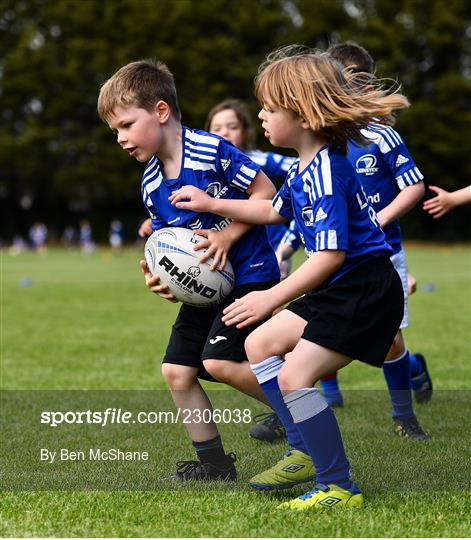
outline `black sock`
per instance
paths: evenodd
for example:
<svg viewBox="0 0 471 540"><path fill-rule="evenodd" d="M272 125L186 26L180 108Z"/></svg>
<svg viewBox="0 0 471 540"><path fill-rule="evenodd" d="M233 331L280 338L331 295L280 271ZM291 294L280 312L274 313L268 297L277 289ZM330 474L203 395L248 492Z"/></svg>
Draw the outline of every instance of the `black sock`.
<svg viewBox="0 0 471 540"><path fill-rule="evenodd" d="M196 452L199 459L202 463L210 463L216 465L224 465L226 461L226 456L222 442L221 438L219 435L214 438L206 441L198 442L192 442Z"/></svg>

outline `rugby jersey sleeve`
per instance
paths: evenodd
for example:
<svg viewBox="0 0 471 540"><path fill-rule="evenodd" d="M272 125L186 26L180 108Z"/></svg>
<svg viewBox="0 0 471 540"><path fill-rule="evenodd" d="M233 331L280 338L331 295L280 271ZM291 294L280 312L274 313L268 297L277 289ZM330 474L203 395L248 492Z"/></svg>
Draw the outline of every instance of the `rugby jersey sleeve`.
<svg viewBox="0 0 471 540"><path fill-rule="evenodd" d="M409 186L416 184L423 180L424 176L416 165L403 140L399 133L389 126L382 126L372 130L375 135L375 141L379 148L383 156L384 161L392 176L395 180L400 190L402 190Z"/></svg>
<svg viewBox="0 0 471 540"><path fill-rule="evenodd" d="M254 178L261 168L260 165L257 164L237 148L227 141L221 139L217 147L216 164L216 171L219 177L224 180L230 186L244 192L249 188Z"/></svg>
<svg viewBox="0 0 471 540"><path fill-rule="evenodd" d="M162 181L162 175L158 161L155 156L148 162L142 178L141 187L141 194L143 202L150 216L152 223L152 228L154 231L167 226L167 224L159 215L158 211L153 202L149 194L158 189Z"/></svg>
<svg viewBox="0 0 471 540"><path fill-rule="evenodd" d="M293 209L289 183L288 178L283 184L281 188L272 200L272 204L275 210L282 216L286 219L291 221L294 217L293 213Z"/></svg>

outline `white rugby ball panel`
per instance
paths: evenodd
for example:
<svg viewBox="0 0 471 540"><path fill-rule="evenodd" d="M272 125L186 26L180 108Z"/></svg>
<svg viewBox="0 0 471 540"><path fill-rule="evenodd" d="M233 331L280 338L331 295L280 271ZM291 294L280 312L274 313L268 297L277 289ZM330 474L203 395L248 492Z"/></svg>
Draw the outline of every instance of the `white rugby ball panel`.
<svg viewBox="0 0 471 540"><path fill-rule="evenodd" d="M213 272L209 269L212 259L202 264L198 259L205 251L193 252L193 247L203 239L192 230L174 227L161 229L153 233L146 242L145 251L145 256L147 264L151 273L159 275L163 283L167 284L170 290L177 299L187 304L204 307L219 303L228 296L234 286L235 278L231 263L227 262L223 271L217 270Z"/></svg>

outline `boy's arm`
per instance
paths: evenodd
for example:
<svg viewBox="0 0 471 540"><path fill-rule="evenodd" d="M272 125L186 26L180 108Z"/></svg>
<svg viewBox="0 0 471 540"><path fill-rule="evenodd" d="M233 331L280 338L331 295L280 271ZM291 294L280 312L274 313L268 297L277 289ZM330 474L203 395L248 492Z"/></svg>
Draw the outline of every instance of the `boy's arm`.
<svg viewBox="0 0 471 540"><path fill-rule="evenodd" d="M205 230L195 231L208 239L198 243L195 247L196 251L207 247L207 252L200 258L201 263L212 257L214 259L210 269L214 270L218 267L221 271L224 267L227 259L227 255L233 245L255 225L237 221L233 221L229 226L220 231ZM277 192L273 184L261 169L254 178L250 186L246 191L249 195L249 200L271 200Z"/></svg>
<svg viewBox="0 0 471 540"><path fill-rule="evenodd" d="M255 224L271 224L283 222L287 220L277 212L274 208L271 200L252 199L244 200L214 199L201 190L193 186L185 186L172 193L168 200L178 208L192 210L198 212L209 212L233 219L240 222Z"/></svg>
<svg viewBox="0 0 471 540"><path fill-rule="evenodd" d="M234 302L223 311L224 315L222 319L227 326L235 324L237 328L242 328L262 319L273 312L276 308L296 298L318 286L342 266L345 259L345 252L338 250L324 250L316 252L299 267L296 271L281 282L270 289L252 292Z"/></svg>
<svg viewBox="0 0 471 540"><path fill-rule="evenodd" d="M436 186L431 186L430 184L429 189L437 194L435 197L424 202L423 209L433 216L436 219L441 217L457 206L471 203L471 185L459 190L450 193L443 189Z"/></svg>
<svg viewBox="0 0 471 540"><path fill-rule="evenodd" d="M425 189L422 181L412 185L408 186L399 193L390 204L383 208L377 215L380 227L383 228L394 220L399 218L411 210L424 195Z"/></svg>

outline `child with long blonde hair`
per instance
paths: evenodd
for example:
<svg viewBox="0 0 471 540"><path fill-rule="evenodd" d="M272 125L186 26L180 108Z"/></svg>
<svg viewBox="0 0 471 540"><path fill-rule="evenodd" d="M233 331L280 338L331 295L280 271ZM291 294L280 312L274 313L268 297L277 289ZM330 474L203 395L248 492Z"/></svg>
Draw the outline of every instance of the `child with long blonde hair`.
<svg viewBox="0 0 471 540"><path fill-rule="evenodd" d="M360 130L373 120L388 116L395 110L409 105L406 98L398 93L390 92L348 70L324 53L289 48L273 53L261 67L256 80L256 95L262 105L259 115L266 136L273 145L295 149L300 157L292 166L284 184L273 200L240 201L215 199L191 186L186 186L172 194L170 199L178 208L211 212L249 223L277 223L294 218L299 229L308 258L300 267L285 280L265 291L253 291L224 309L224 324L242 328L265 317L277 308L289 302L286 308L253 331L245 342L246 351L253 371L272 406L285 426L293 423L299 431L316 469L316 484L309 492L280 506L295 510L336 506L361 506L364 496L350 477L350 468L335 415L314 385L320 378L348 365L354 358L380 368L403 316L403 294L400 280L389 259L391 250L352 167L345 156L348 139L366 145Z"/></svg>

